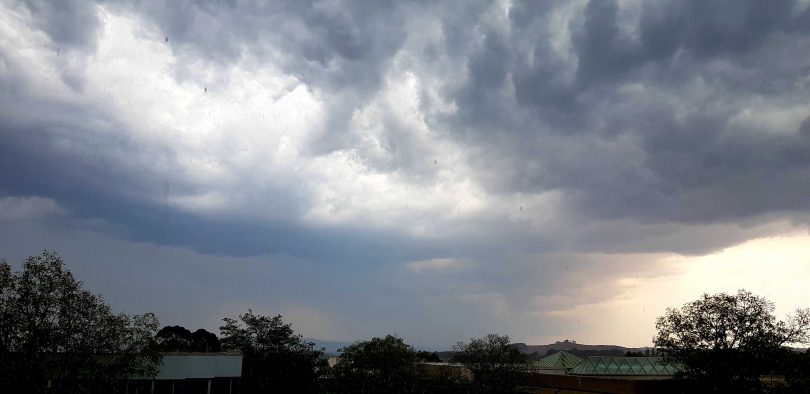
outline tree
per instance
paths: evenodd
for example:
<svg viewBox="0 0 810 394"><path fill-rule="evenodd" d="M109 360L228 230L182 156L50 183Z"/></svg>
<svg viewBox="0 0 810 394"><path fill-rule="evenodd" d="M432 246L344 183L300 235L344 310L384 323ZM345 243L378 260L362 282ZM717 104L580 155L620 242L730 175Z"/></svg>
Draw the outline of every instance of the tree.
<svg viewBox="0 0 810 394"><path fill-rule="evenodd" d="M157 328L158 321L153 314L137 315L114 314L101 297L83 289L81 282L75 280L58 255L46 251L40 256L30 257L24 264L21 272L14 273L6 262L0 262L0 365L0 387L11 388L10 392L108 392L114 379L132 377L147 377L155 375L161 362L160 356L154 349L153 335Z"/></svg>
<svg viewBox="0 0 810 394"><path fill-rule="evenodd" d="M417 361L426 362L440 362L442 361L437 352L419 351L416 352L416 357Z"/></svg>
<svg viewBox="0 0 810 394"><path fill-rule="evenodd" d="M458 342L453 348L453 354L450 362L460 363L470 370L473 375L474 389L480 392L493 393L514 393L521 381L526 361L526 356L510 343L510 337L494 334L489 334L483 338L472 338L469 344Z"/></svg>
<svg viewBox="0 0 810 394"><path fill-rule="evenodd" d="M226 323L220 328L222 337L222 348L227 351L239 351L243 353L242 381L242 392L247 393L257 393L274 392L279 393L316 391L318 379L327 366L321 350L316 349L313 343L304 341L301 336L295 334L290 324L284 324L280 315L272 317L253 314L252 309L239 316L239 320L228 318L222 320Z"/></svg>
<svg viewBox="0 0 810 394"><path fill-rule="evenodd" d="M191 331L179 325L173 326L166 326L160 329L155 336L155 340L160 351L169 352L186 352L191 351L192 343L193 340Z"/></svg>
<svg viewBox="0 0 810 394"><path fill-rule="evenodd" d="M336 364L333 368L333 372L337 385L336 389L341 392L356 393L409 393L414 391L418 379L415 365L416 359L416 354L412 347L399 338L388 334L385 338L373 338L369 340L357 342L341 350Z"/></svg>
<svg viewBox="0 0 810 394"><path fill-rule="evenodd" d="M683 368L679 377L687 383L704 391L725 392L757 392L762 390L759 376L773 369L774 355L779 354L785 344L796 343L807 343L810 330L810 309L799 310L785 321L778 321L773 314L774 308L772 302L740 289L734 296L724 293L712 295L705 294L698 300L688 303L679 309L668 309L665 315L657 319L656 326L658 332L653 341L669 362L678 364Z"/></svg>
<svg viewBox="0 0 810 394"><path fill-rule="evenodd" d="M203 329L198 329L191 334L191 352L219 352L221 349L220 339L215 334Z"/></svg>
<svg viewBox="0 0 810 394"><path fill-rule="evenodd" d="M790 350L785 352L785 357L782 358L782 364L783 368L779 371L784 375L786 386L787 386L783 392L788 393L810 393L810 348L802 353Z"/></svg>
<svg viewBox="0 0 810 394"><path fill-rule="evenodd" d="M174 326L165 326L156 334L155 339L159 350L165 352L219 352L221 349L219 338L214 334L203 329L199 329L193 332L193 333L184 327L176 325Z"/></svg>

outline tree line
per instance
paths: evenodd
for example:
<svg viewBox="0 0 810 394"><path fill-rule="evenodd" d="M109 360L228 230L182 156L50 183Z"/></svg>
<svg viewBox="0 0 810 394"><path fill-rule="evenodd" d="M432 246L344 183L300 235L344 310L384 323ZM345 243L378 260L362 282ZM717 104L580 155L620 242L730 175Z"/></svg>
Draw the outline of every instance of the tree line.
<svg viewBox="0 0 810 394"><path fill-rule="evenodd" d="M241 388L242 393L268 393L333 392L337 393L426 392L434 390L421 383L415 362L440 362L436 353L417 351L398 337L390 336L357 342L342 349L336 365L330 369L323 350L305 340L278 316L264 316L249 310L235 318L224 318L220 331L221 337L204 329L191 331L181 326L164 326L161 330L155 314L132 315L114 313L101 297L83 288L83 283L75 279L57 254L46 251L40 255L29 257L18 272L13 272L8 262L0 261L0 385L5 393L104 393L127 392L124 383L129 379L149 379L156 375L161 365L163 352L240 352L243 356ZM509 338L492 335L485 338L472 340L469 344L459 343L453 360L469 366L475 378L470 382L456 377L439 380L445 393L451 385L465 393L481 390L464 390L461 386L475 384L489 391L506 383L503 372L524 361L526 357L509 344ZM482 354L498 363L482 362Z"/></svg>
<svg viewBox="0 0 810 394"><path fill-rule="evenodd" d="M453 345L449 360L455 368L435 368L426 362L440 362L436 353L417 351L400 337L390 335L359 341L340 350L336 362L331 368L323 351L297 333L279 316L263 316L250 310L234 318L224 318L219 337L201 328L193 332L181 326L164 326L161 330L154 314L132 315L114 313L101 297L84 289L82 283L74 278L58 254L47 252L27 259L19 272L12 272L10 265L0 260L0 386L8 393L123 393L121 382L127 379L147 379L155 376L161 365L161 352L240 352L243 356L241 389L243 393L293 392L372 393L510 393L519 390L529 358L504 335L492 334ZM706 295L679 308L670 308L656 322L655 348L649 353L628 356L662 355L664 362L677 365L680 371L673 382L683 392L746 393L807 393L810 389L810 353L798 353L786 345L810 343L810 309L800 309L782 322L774 316L774 304L743 289L736 294Z"/></svg>

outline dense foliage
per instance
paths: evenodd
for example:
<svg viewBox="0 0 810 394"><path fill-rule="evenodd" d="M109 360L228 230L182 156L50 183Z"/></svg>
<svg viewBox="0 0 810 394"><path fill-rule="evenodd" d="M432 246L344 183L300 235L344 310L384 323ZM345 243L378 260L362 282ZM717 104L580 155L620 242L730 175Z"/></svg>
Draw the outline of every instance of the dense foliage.
<svg viewBox="0 0 810 394"><path fill-rule="evenodd" d="M21 272L12 272L9 264L0 261L0 386L7 392L35 393L50 392L110 392L116 379L128 377L148 377L156 374L161 361L160 356L154 349L153 337L159 323L153 314L131 316L113 313L101 297L86 291L65 267L61 257L46 251L40 256L30 257L24 264Z"/></svg>
<svg viewBox="0 0 810 394"><path fill-rule="evenodd" d="M459 342L453 348L453 354L450 362L460 363L470 370L473 376L473 390L486 393L511 393L516 391L521 381L526 361L526 355L519 351L517 347L511 344L509 336L502 336L495 334L489 334L482 338L474 338L468 343Z"/></svg>
<svg viewBox="0 0 810 394"><path fill-rule="evenodd" d="M418 381L417 371L415 365L417 358L416 352L400 338L388 335L384 338L374 338L365 341L357 342L341 350L338 360L332 371L336 383L335 390L339 392L354 393L409 393L414 392Z"/></svg>
<svg viewBox="0 0 810 394"><path fill-rule="evenodd" d="M784 376L784 386L778 392L788 394L796 394L801 393L806 394L810 393L810 349L802 353L790 350L784 350L782 357L779 358L781 367L779 372Z"/></svg>
<svg viewBox="0 0 810 394"><path fill-rule="evenodd" d="M165 326L156 334L155 339L159 350L165 352L219 352L221 349L219 338L214 334L203 329L199 329L193 332L181 326L176 325L174 326Z"/></svg>
<svg viewBox="0 0 810 394"><path fill-rule="evenodd" d="M655 344L670 362L678 363L684 370L679 377L689 385L713 392L759 392L763 390L760 375L774 373L779 366L777 361L783 359L785 352L783 346L790 343L807 343L810 330L810 310L799 310L786 321L778 321L773 314L774 307L772 303L741 289L736 295L723 293L714 295L705 294L699 299L689 303L678 309L668 309L665 315L657 319L656 327L658 332L654 339Z"/></svg>
<svg viewBox="0 0 810 394"><path fill-rule="evenodd" d="M416 352L416 357L417 361L424 362L432 362L437 363L442 361L437 352L419 351Z"/></svg>
<svg viewBox="0 0 810 394"><path fill-rule="evenodd" d="M251 310L239 316L239 320L228 318L222 320L226 323L220 328L222 337L221 342L223 350L243 352L242 378L242 392L246 394L272 392L277 393L308 392L317 391L318 379L327 366L322 351L315 348L313 343L305 342L300 335L295 334L290 324L284 324L280 315L272 317L254 314Z"/></svg>

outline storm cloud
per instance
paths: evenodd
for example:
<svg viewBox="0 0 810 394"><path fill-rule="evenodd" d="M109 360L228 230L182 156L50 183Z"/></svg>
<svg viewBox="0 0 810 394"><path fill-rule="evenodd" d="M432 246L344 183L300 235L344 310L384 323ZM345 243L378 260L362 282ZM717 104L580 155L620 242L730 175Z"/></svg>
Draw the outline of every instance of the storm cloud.
<svg viewBox="0 0 810 394"><path fill-rule="evenodd" d="M368 1L6 1L0 12L0 219L9 238L17 227L46 244L62 235L78 243L99 244L106 251L132 244L132 256L162 255L159 261L204 259L204 271L215 278L242 264L258 275L281 275L279 282L312 283L322 295L353 284L361 290L328 303L278 285L272 294L344 315L344 338L371 333L352 325L350 317L381 315L375 329L403 330L431 346L493 328L534 336L564 334L565 326L547 313L594 302L578 277L656 277L672 270L663 263L645 263L661 256L703 256L750 240L808 228L810 207L810 56L810 4L805 1ZM0 257L17 258L53 246L6 242ZM427 316L438 319L441 335L409 325ZM102 265L75 245L63 247L88 262L89 276ZM520 327L536 319L550 319L540 335ZM501 319L509 314L517 322L496 327L470 321ZM298 304L291 308L326 326L319 314ZM608 298L621 290L605 284L599 296ZM386 295L366 304L358 300L378 291ZM201 311L187 321L209 324ZM134 276L146 284L160 274ZM112 296L126 306L125 293Z"/></svg>

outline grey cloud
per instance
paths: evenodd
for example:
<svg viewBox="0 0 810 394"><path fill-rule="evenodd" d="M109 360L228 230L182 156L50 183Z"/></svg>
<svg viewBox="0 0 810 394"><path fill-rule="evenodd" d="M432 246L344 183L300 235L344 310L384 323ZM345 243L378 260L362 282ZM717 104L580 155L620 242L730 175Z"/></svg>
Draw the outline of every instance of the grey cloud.
<svg viewBox="0 0 810 394"><path fill-rule="evenodd" d="M482 32L484 36L480 46L467 60L468 83L456 95L456 102L460 109L459 113L460 121L475 124L476 128L488 131L487 137L497 133L502 126L510 123L508 107L509 101L502 98L504 86L511 65L512 52L510 45L501 32L493 28L487 28Z"/></svg>
<svg viewBox="0 0 810 394"><path fill-rule="evenodd" d="M800 134L804 137L810 137L810 117L807 117L802 123L799 130Z"/></svg>
<svg viewBox="0 0 810 394"><path fill-rule="evenodd" d="M724 54L732 54L750 49L762 41L768 34L779 31L789 31L796 28L803 15L795 16L791 15L797 4L794 0L782 0L765 2L747 1L691 1L655 3L644 3L641 24L641 33L644 49L657 56L670 56L681 47L708 57Z"/></svg>
<svg viewBox="0 0 810 394"><path fill-rule="evenodd" d="M222 78L228 68L269 69L294 77L323 103L323 126L302 148L302 161L339 150L354 156L373 174L410 185L442 188L439 168L472 185L475 203L492 204L453 216L425 210L420 221L378 226L372 220L361 224L313 225L305 217L314 199L298 173L261 178L237 173L223 185L185 173L177 146L138 138L129 125L89 101L71 103L68 94L49 100L33 92L13 54L0 53L0 169L0 203L28 198L60 215L33 216L28 226L16 217L0 243L20 259L46 245L90 261L81 275L110 293L113 303L147 309L162 302L157 295L142 301L133 289L116 289L103 262L145 286L167 267L160 294L178 303L158 310L166 315L193 301L186 296L225 280L228 284L207 295L239 303L285 295L347 317L340 322L361 335L376 335L408 326L421 343L444 345L461 337L514 328L504 315L527 327L541 319L536 314L596 300L581 280L590 276L611 279L666 274L666 266L646 266L640 253L701 254L810 223L806 185L810 183L809 62L796 53L810 45L810 8L799 9L796 1L650 1L627 13L637 2L514 1L507 14L499 2L358 2L122 1L103 2L112 12L129 14L144 22L145 36L167 37L177 62L172 70L175 79ZM34 26L75 57L55 61L66 81L95 48L99 22L91 2L27 2ZM419 115L431 138L422 138L395 114L399 103L380 103L386 82L411 72L420 85ZM188 212L166 203L173 196L194 196L213 191L228 193L228 206L216 213ZM424 275L401 275L410 260L457 259L468 265L458 270ZM352 116L367 107L378 111L375 136L351 128ZM462 168L445 168L434 142L455 148ZM549 328L519 328L519 335L556 332L561 323L543 317ZM218 158L227 170L242 171L227 146ZM539 213L520 201L538 199L549 191L558 203L537 203ZM210 318L202 306L187 316L192 325ZM213 71L213 77L188 72L202 62ZM411 236L415 222L428 228L429 236ZM613 296L618 290L606 284L600 296ZM412 323L436 319L438 328ZM75 81L73 94L81 94L81 81ZM217 145L232 144L225 135Z"/></svg>
<svg viewBox="0 0 810 394"><path fill-rule="evenodd" d="M383 261L402 261L425 256L448 247L414 240L396 230L382 231L359 228L317 228L299 223L298 218L307 202L296 199L299 190L278 188L273 185L240 185L255 194L252 198L271 198L279 211L287 214L263 221L241 215L221 217L188 213L167 204L172 195L197 194L201 186L187 181L172 146L150 144L129 137L122 131L128 127L91 108L54 102L39 102L37 106L29 102L24 87L20 86L17 96L9 95L4 98L0 131L0 167L9 170L0 172L0 191L9 196L30 195L50 198L62 205L75 217L96 219L110 223L113 227L98 229L124 239L187 247L204 253L245 256L273 253L303 257L332 264L379 259ZM248 207L267 206L266 202L248 201ZM86 124L109 125L105 127L90 127Z"/></svg>
<svg viewBox="0 0 810 394"><path fill-rule="evenodd" d="M80 0L51 1L35 0L22 0L24 4L32 14L36 25L48 35L51 41L57 48L70 49L88 49L92 51L95 47L97 30L99 24L94 3Z"/></svg>
<svg viewBox="0 0 810 394"><path fill-rule="evenodd" d="M631 27L616 1L593 1L575 12L560 32L550 28L561 7L573 7L570 2L515 2L505 16L494 3L459 4L366 2L106 2L107 6L139 15L157 26L179 58L178 76L181 80L184 59L204 59L222 67L250 58L261 68L263 58L300 79L325 99L327 116L320 134L304 149L313 156L341 149L355 150L370 168L421 182L436 182L432 148L424 145L384 107L382 117L384 157L364 145L348 124L356 110L368 105L379 94L383 77L391 71L394 57L406 50L405 67L457 108L456 113L434 115L425 107L427 127L437 136L451 139L463 148L475 173L468 174L494 196L561 190L570 213L604 221L630 220L645 223L729 223L744 218L808 210L803 186L809 177L807 120L796 130L775 130L759 125L742 126L731 119L748 105L790 106L806 102L809 87L797 82L807 75L810 65L795 57L795 49L810 42L806 22L810 9L798 10L796 1L766 2L644 2ZM198 191L171 167L163 170L171 176L130 172L99 152L120 152L125 158L160 157L172 164L172 148L138 145L116 133L92 130L84 137L85 153L50 152L47 148L58 133L40 131L64 128L60 120L15 126L7 112L5 151L30 166L26 176L7 175L4 182L16 185L13 193L78 196L84 192L64 186L71 181L125 205L171 190L192 194ZM26 3L35 13L37 26L48 31L53 42L92 47L97 24L89 5ZM307 196L305 190L268 188L260 194L273 196L291 224L297 220ZM439 20L442 36L425 47L405 47L413 30ZM79 130L86 110L49 103L53 112L77 114L68 129ZM58 31L59 7L67 7L65 25L76 31ZM495 220L500 232L514 233L514 224ZM34 103L21 104L19 95L8 97L21 112ZM59 175L44 182L30 180L51 171ZM103 182L102 178L126 180L126 187ZM50 153L67 165L45 164ZM544 247L552 242L533 234ZM247 202L254 185L245 185ZM487 218L470 224L493 224ZM22 136L32 134L36 139L26 142Z"/></svg>
<svg viewBox="0 0 810 394"><path fill-rule="evenodd" d="M296 76L312 87L328 90L351 88L355 93L372 92L376 89L386 62L398 51L406 35L403 29L403 12L396 2L364 2L288 1L267 3L249 2L176 2L144 1L130 6L134 11L148 16L169 39L169 43L175 50L221 64L233 64L248 56L271 56L282 64L285 72Z"/></svg>
<svg viewBox="0 0 810 394"><path fill-rule="evenodd" d="M597 83L601 80L614 80L627 70L634 60L633 45L628 38L621 35L617 23L618 3L614 0L606 1L590 1L584 12L584 20L582 28L574 30L572 39L578 56L577 75L577 82L584 89L593 83Z"/></svg>
<svg viewBox="0 0 810 394"><path fill-rule="evenodd" d="M619 26L617 2L593 1L569 25L574 66L549 46L552 34L533 25L545 23L548 14L538 11L535 23L525 13L526 4L518 3L510 16L514 25L503 46L508 52L486 57L488 46L482 46L467 58L473 72L486 69L482 57L500 67L487 69L490 80L472 72L464 88L446 92L460 107L461 117L451 120L459 141L470 144L478 163L476 176L493 192L535 192L558 189L570 195L576 210L603 219L633 218L639 221L701 223L724 222L775 212L800 212L809 209L802 186L808 181L807 140L799 130L772 129L732 122L732 118L746 107L761 104L792 106L806 102L809 87L798 82L807 75L807 65L789 49L806 45L810 38L800 26L808 11L795 12L796 2L645 2L636 27ZM511 74L514 93L491 86L496 77ZM526 33L536 34L536 40L526 40ZM631 93L634 85L645 93ZM477 118L464 118L467 113L477 114Z"/></svg>
<svg viewBox="0 0 810 394"><path fill-rule="evenodd" d="M275 58L285 72L298 78L310 88L322 92L332 104L328 109L327 129L321 131L322 137L308 147L314 155L323 154L351 146L352 140L346 138L345 131L349 129L348 122L355 108L362 107L374 96L393 55L399 50L407 34L403 26L403 9L396 3L380 2L301 2L293 1L262 5L241 3L230 7L221 7L205 3L198 7L192 6L167 14L159 7L145 6L146 12L157 20L159 26L167 35L175 37L181 51L187 48L195 55L227 64L236 62L245 55L264 53Z"/></svg>

